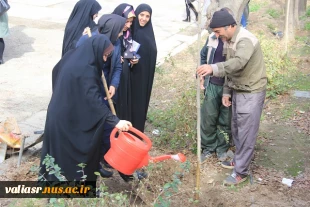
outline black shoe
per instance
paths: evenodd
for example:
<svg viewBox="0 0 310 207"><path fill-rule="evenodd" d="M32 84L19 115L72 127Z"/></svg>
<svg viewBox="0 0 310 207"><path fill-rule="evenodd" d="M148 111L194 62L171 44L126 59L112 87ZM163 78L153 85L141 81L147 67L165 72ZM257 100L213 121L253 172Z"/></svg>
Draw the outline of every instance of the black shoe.
<svg viewBox="0 0 310 207"><path fill-rule="evenodd" d="M134 179L133 175L126 175L120 172L119 173L119 174L124 181L127 182L132 181Z"/></svg>
<svg viewBox="0 0 310 207"><path fill-rule="evenodd" d="M148 174L144 171L137 170L136 173L138 180L146 179L148 176Z"/></svg>
<svg viewBox="0 0 310 207"><path fill-rule="evenodd" d="M113 172L106 170L102 168L98 170L100 171L99 172L101 176L102 177L106 178L111 177L113 176Z"/></svg>
<svg viewBox="0 0 310 207"><path fill-rule="evenodd" d="M190 22L190 17L187 17L187 18L182 21L186 22Z"/></svg>
<svg viewBox="0 0 310 207"><path fill-rule="evenodd" d="M108 163L104 160L103 159L102 164L107 168L113 169L113 167Z"/></svg>
<svg viewBox="0 0 310 207"><path fill-rule="evenodd" d="M4 64L4 62L2 58L0 61L0 64Z"/></svg>

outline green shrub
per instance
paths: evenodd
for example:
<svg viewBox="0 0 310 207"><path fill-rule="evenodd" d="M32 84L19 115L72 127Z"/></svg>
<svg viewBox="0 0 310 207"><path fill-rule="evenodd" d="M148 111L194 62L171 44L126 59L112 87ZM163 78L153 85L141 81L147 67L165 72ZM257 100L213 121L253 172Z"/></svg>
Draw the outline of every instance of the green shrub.
<svg viewBox="0 0 310 207"><path fill-rule="evenodd" d="M254 12L258 11L261 7L261 4L260 4L256 2L251 1L249 5L249 10L250 12Z"/></svg>
<svg viewBox="0 0 310 207"><path fill-rule="evenodd" d="M160 135L154 140L155 144L163 146L169 146L173 149L181 149L187 148L194 149L196 142L196 122L197 118L196 97L196 89L194 86L190 86L184 91L175 103L169 105L163 110L152 108L151 107L148 113L148 121L155 127L159 129Z"/></svg>
<svg viewBox="0 0 310 207"><path fill-rule="evenodd" d="M271 17L275 18L279 18L281 14L280 13L280 12L274 9L268 9L267 12Z"/></svg>
<svg viewBox="0 0 310 207"><path fill-rule="evenodd" d="M275 31L276 27L272 24L271 23L267 24L267 26L270 30L271 31Z"/></svg>
<svg viewBox="0 0 310 207"><path fill-rule="evenodd" d="M306 16L309 17L310 17L310 7L309 5L306 12Z"/></svg>
<svg viewBox="0 0 310 207"><path fill-rule="evenodd" d="M176 171L173 175L173 180L170 182L165 183L162 190L157 197L154 202L154 207L161 207L165 206L167 207L171 206L171 197L177 194L179 190L179 187L182 183L180 179L183 175L181 174L188 173L189 173L190 167L190 163L189 161L185 161L187 162L181 164L180 167L182 168L182 172L180 172Z"/></svg>
<svg viewBox="0 0 310 207"><path fill-rule="evenodd" d="M310 22L306 22L308 23L305 23L305 30L310 31Z"/></svg>
<svg viewBox="0 0 310 207"><path fill-rule="evenodd" d="M263 35L258 36L260 41L264 57L268 82L267 89L267 97L274 97L279 94L285 93L287 91L291 88L290 81L290 73L295 69L293 62L283 53L283 49L279 43L273 39L268 38Z"/></svg>
<svg viewBox="0 0 310 207"><path fill-rule="evenodd" d="M302 42L308 41L306 40L309 39L305 36L295 36L295 40Z"/></svg>

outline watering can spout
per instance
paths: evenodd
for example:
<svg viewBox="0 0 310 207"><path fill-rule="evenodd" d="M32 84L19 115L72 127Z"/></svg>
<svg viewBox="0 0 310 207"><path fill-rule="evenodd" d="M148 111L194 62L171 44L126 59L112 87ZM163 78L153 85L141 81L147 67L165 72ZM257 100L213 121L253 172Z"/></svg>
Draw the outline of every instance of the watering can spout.
<svg viewBox="0 0 310 207"><path fill-rule="evenodd" d="M180 153L173 155L165 155L154 157L150 157L150 161L155 163L158 162L163 161L168 159L172 159L177 161L184 162L186 161L186 156L184 154Z"/></svg>

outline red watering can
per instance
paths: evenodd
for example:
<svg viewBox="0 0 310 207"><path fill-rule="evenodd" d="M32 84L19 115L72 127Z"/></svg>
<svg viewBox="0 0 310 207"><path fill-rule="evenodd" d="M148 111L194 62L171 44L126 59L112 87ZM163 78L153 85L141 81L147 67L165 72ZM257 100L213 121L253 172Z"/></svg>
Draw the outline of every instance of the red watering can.
<svg viewBox="0 0 310 207"><path fill-rule="evenodd" d="M148 165L149 161L153 162L157 162L162 161L168 159L173 159L178 161L185 162L186 158L184 154L180 153L173 155L164 155L156 157L151 157L148 153L152 146L151 140L144 134L135 128L131 127L128 132L119 132L117 139L115 136L118 129L116 128L112 131L110 137L111 147L104 157L107 162L115 169L126 175L132 175L136 170Z"/></svg>

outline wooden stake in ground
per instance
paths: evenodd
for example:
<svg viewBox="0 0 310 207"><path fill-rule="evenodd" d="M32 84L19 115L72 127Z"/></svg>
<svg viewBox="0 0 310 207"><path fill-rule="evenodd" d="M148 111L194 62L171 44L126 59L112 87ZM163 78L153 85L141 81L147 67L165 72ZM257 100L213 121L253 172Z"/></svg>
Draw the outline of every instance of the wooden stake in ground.
<svg viewBox="0 0 310 207"><path fill-rule="evenodd" d="M107 98L111 111L115 116L116 114L116 113L113 102L110 96L107 84L106 79L102 70L102 78L101 76L103 83L104 87ZM92 35L89 27L85 30L87 30L87 33L90 38Z"/></svg>
<svg viewBox="0 0 310 207"><path fill-rule="evenodd" d="M195 196L195 200L199 200L200 186L200 174L201 158L200 160L201 154L201 145L200 126L200 78L198 75L196 79L197 81L197 96L196 94L197 102L197 160L196 179L196 185ZM197 29L198 33L197 50L197 68L200 64L200 51L201 33L201 27L200 29L201 21L201 12L200 1L198 1L198 20Z"/></svg>

